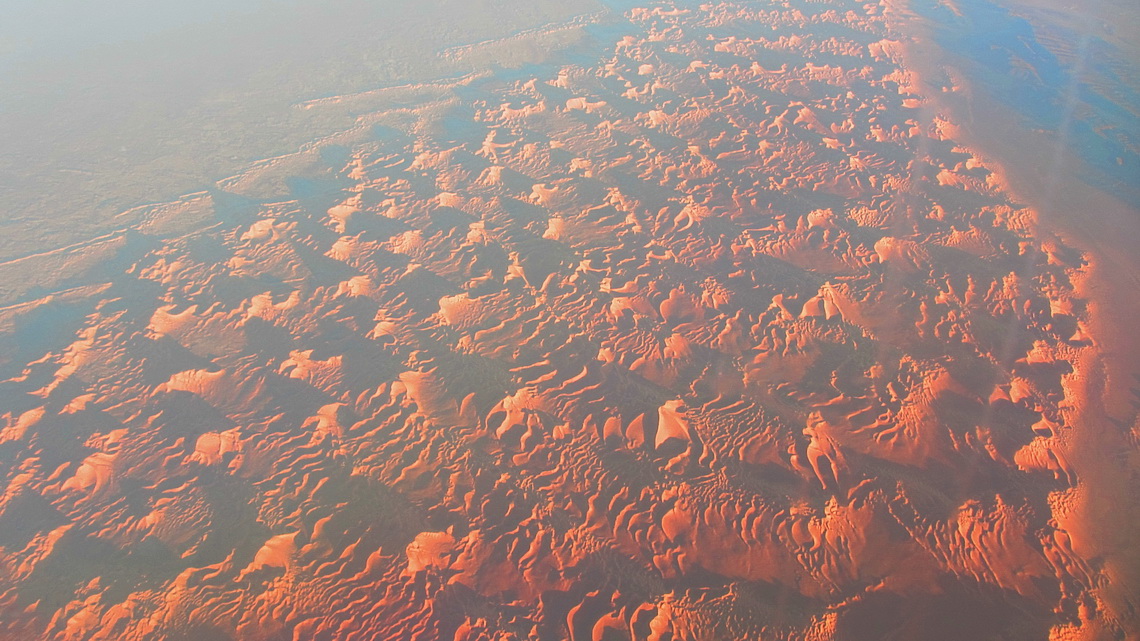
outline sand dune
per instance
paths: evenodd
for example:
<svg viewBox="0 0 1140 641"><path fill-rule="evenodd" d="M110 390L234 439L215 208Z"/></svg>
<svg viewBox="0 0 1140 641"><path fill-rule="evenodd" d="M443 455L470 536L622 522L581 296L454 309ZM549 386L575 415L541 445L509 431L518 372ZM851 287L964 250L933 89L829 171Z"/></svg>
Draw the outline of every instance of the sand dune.
<svg viewBox="0 0 1140 641"><path fill-rule="evenodd" d="M1076 419L1101 356L1081 252L1046 233L955 137L951 119L926 113L879 4L794 2L774 7L740 3L634 9L596 63L482 75L371 117L392 129L319 163L330 185L312 196L278 188L312 176L291 160L268 188L254 172L220 186L220 194L244 193L243 205L188 233L176 218L202 215L200 194L147 213L155 233L88 277L90 290L4 311L5 331L23 339L48 322L59 340L4 344L0 446L16 463L0 473L0 636L10 638L129 639L570 639L1089 638L1104 630L1135 633L1135 617L1103 600L1103 586L1114 580L1062 519L1086 485L1070 451L1084 426ZM446 52L471 57L482 44Z"/></svg>

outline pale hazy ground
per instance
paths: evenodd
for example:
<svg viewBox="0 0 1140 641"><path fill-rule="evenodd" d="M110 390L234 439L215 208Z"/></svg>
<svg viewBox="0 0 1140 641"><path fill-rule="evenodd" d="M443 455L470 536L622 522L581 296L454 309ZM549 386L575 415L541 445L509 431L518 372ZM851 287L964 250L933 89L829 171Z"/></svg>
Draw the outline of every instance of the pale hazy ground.
<svg viewBox="0 0 1140 641"><path fill-rule="evenodd" d="M431 1L385 0L381 2L290 0L186 3L116 0L94 4L75 0L47 3L18 0L0 5L0 227L0 261L71 244L117 227L114 216L127 208L203 189L254 161L294 151L303 144L352 125L353 114L326 110L297 109L299 101L472 71L470 62L442 59L436 52L446 47L491 39L602 9L595 0L568 0L516 3L506 12L496 0ZM541 47L513 49L505 65L541 60L545 52Z"/></svg>

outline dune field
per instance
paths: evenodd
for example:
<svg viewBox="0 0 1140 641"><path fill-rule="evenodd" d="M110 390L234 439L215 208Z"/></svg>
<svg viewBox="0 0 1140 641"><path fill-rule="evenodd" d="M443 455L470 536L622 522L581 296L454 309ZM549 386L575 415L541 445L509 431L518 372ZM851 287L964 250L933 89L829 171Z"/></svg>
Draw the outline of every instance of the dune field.
<svg viewBox="0 0 1140 641"><path fill-rule="evenodd" d="M63 242L18 242L0 268L0 639L246 641L373 639L521 640L1130 639L1139 634L1140 429L1137 425L1135 211L1124 190L1087 180L1100 156L1065 155L1065 177L1043 178L1032 163L1054 139L1028 126L952 59L919 2L786 1L569 5L561 16L435 49L432 67L456 73L335 93L314 91L288 105L291 120L330 126L291 148L157 198L143 196Z"/></svg>

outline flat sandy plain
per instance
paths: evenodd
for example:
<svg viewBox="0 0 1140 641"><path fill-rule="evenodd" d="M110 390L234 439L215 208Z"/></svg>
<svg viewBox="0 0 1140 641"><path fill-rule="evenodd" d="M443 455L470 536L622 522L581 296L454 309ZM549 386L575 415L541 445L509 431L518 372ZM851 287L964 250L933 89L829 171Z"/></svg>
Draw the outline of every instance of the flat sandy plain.
<svg viewBox="0 0 1140 641"><path fill-rule="evenodd" d="M0 637L15 639L809 639L1130 639L1139 633L1137 362L1136 213L1127 188L1091 154L1007 101L980 59L951 48L953 23L930 18L943 9L967 16L984 3L796 1L559 6L503 21L455 9L453 30L421 43L400 80L367 81L392 53L362 36L377 19L362 13L328 57L350 48L370 64L345 64L342 77L257 63L237 86L271 76L302 84L270 90L248 115L217 94L221 138L195 133L188 118L162 161L86 159L95 182L78 185L29 164L1 196L11 209L0 293ZM1057 6L1009 0L1010 14L1066 68L1066 40L1055 36ZM1114 48L1129 78L1129 39L1087 20L1081 33ZM1074 115L1096 122L1099 71ZM58 217L15 207L37 194ZM123 119L123 130L140 137L147 120ZM408 8L407 42L425 19Z"/></svg>

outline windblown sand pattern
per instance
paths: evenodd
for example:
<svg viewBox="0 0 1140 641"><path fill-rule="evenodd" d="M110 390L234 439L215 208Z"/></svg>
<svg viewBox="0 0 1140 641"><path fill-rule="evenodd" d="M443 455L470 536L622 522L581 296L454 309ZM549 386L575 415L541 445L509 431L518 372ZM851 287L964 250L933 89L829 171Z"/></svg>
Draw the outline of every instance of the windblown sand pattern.
<svg viewBox="0 0 1140 641"><path fill-rule="evenodd" d="M7 639L575 639L1077 639L1135 631L1135 621L1100 593L1115 577L1069 530L1085 489L1069 455L1101 356L1088 319L1087 257L1047 233L921 93L880 3L726 3L671 9L630 9L610 50L593 64L470 76L360 120L369 135L309 150L305 172L260 169L149 213L143 226L68 255L97 264L49 296L3 309L0 455L14 463L0 469L0 636Z"/></svg>

